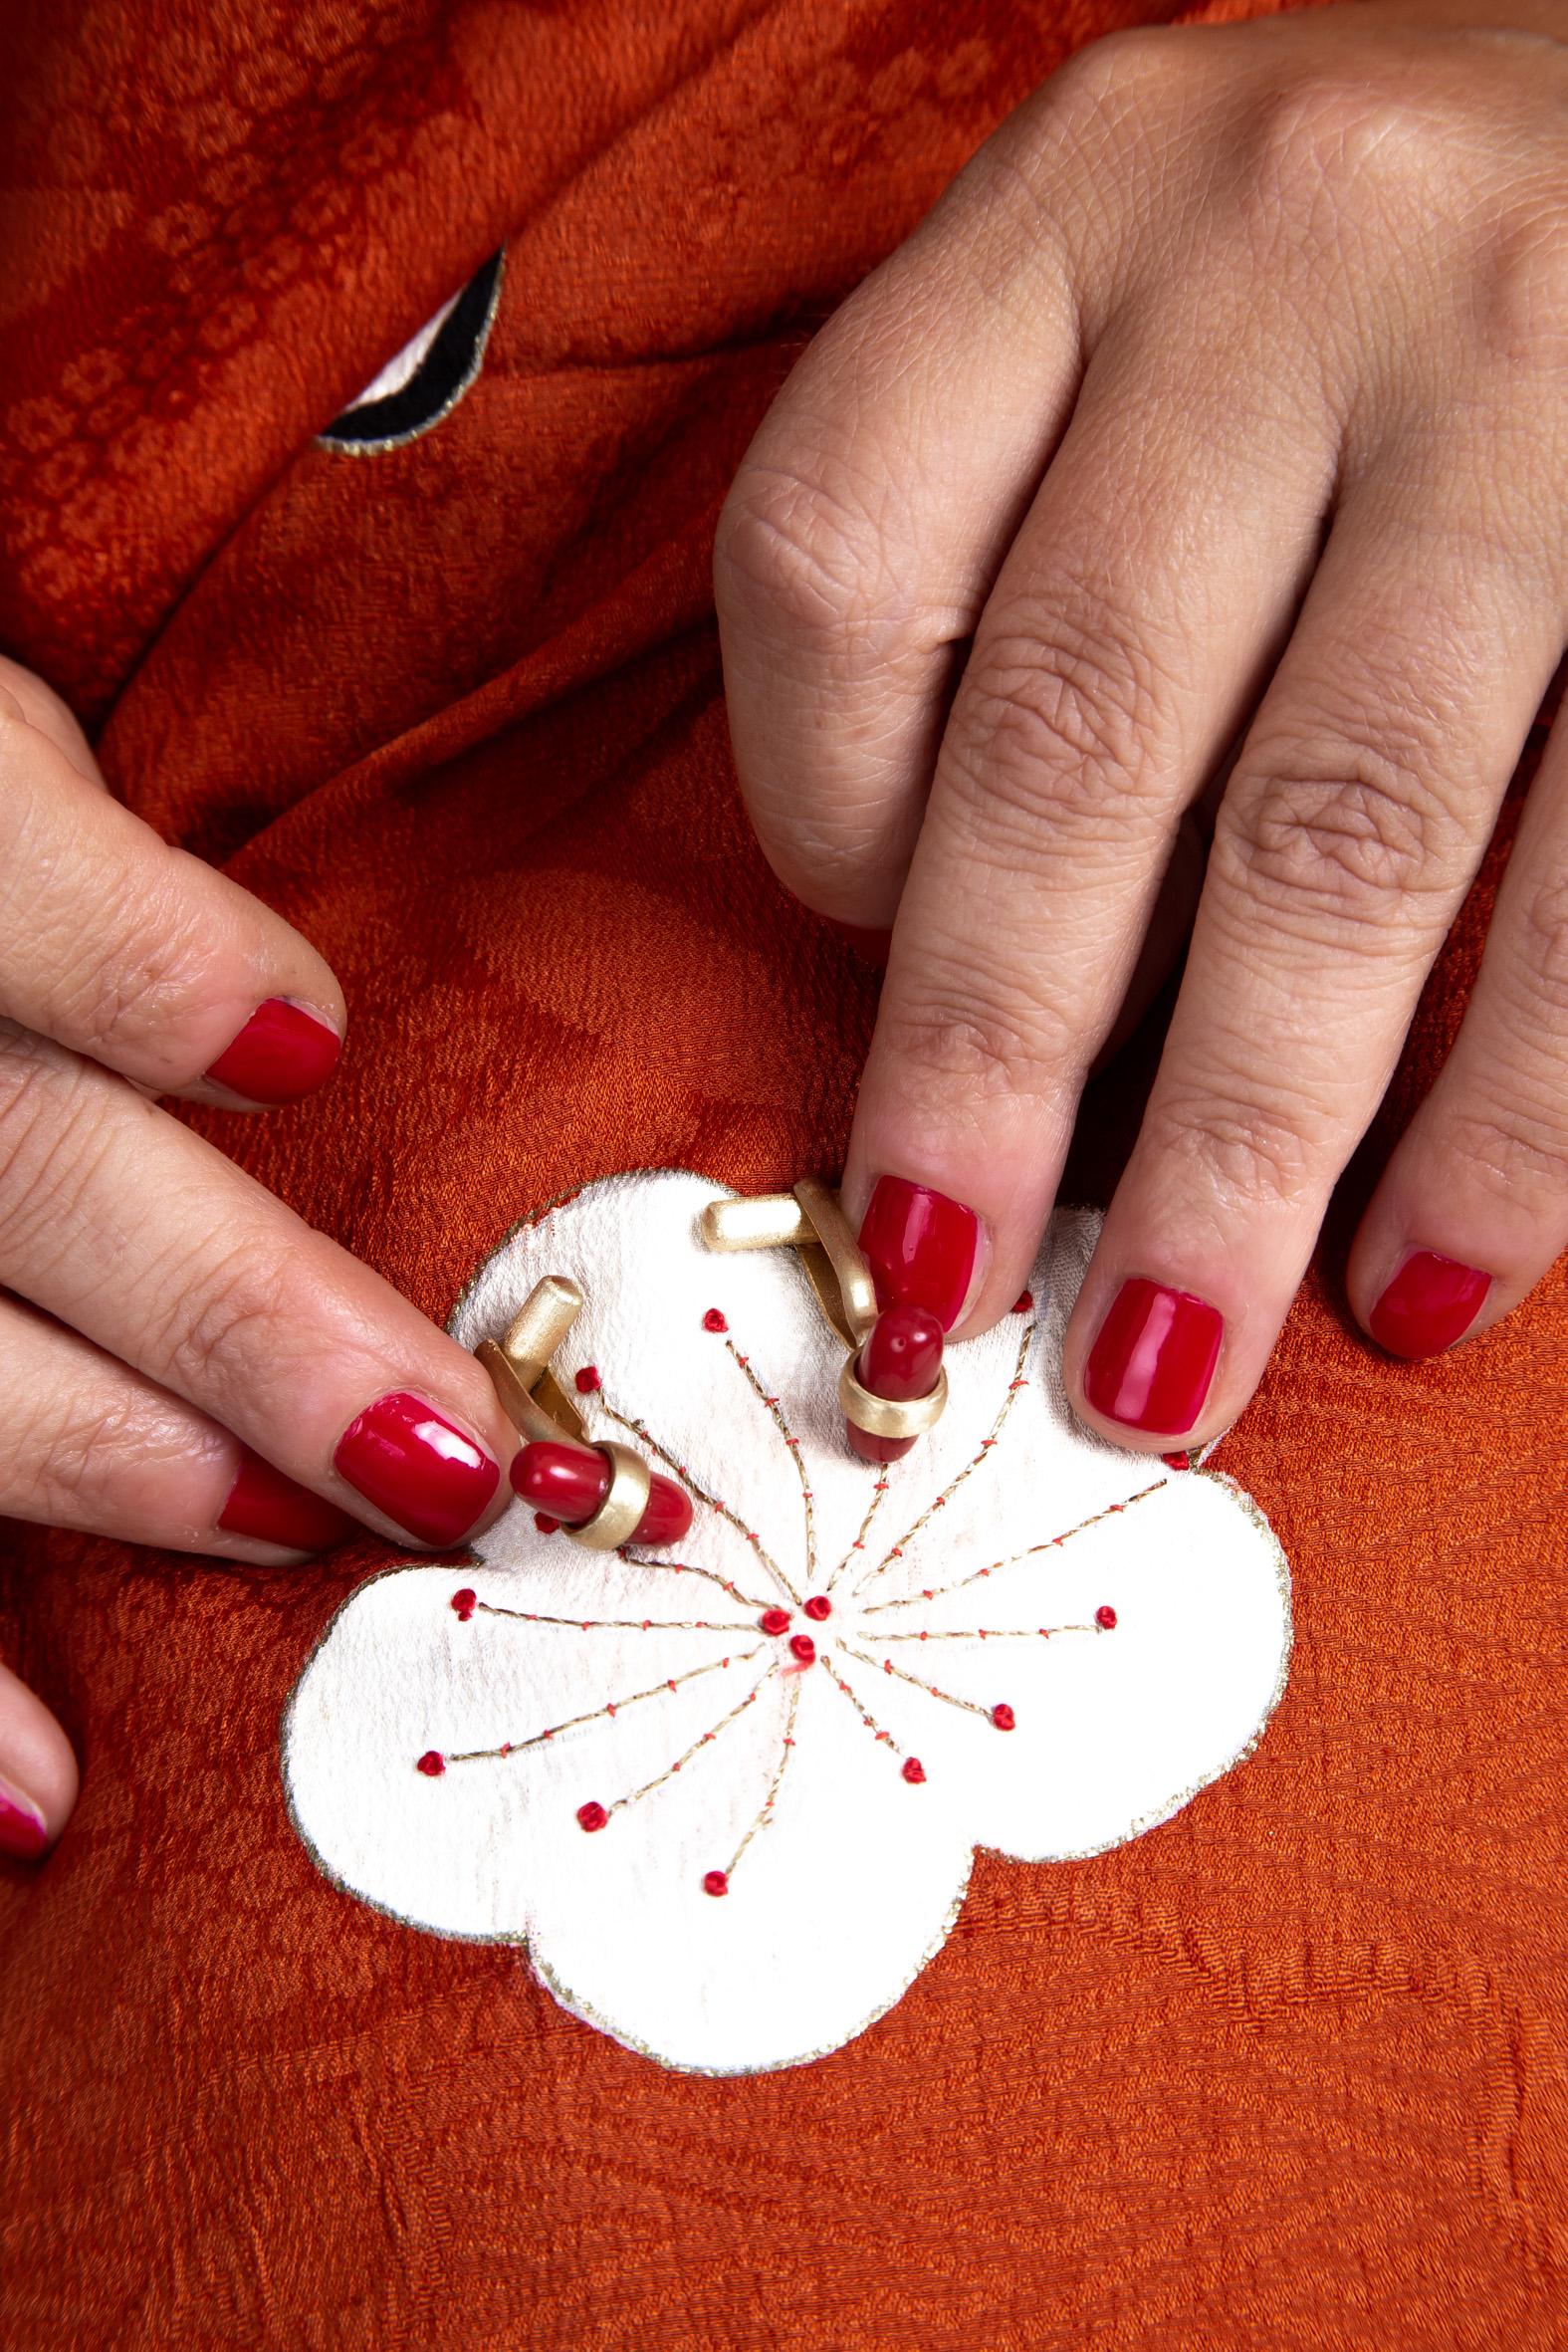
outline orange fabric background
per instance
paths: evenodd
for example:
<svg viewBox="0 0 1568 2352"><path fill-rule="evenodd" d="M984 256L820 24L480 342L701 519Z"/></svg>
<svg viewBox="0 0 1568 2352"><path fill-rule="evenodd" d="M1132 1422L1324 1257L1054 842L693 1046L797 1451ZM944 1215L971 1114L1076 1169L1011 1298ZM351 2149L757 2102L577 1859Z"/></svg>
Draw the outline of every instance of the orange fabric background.
<svg viewBox="0 0 1568 2352"><path fill-rule="evenodd" d="M1258 1398L1220 1459L1267 1510L1295 1566L1298 1642L1290 1691L1257 1757L1164 1828L1094 1862L1040 1870L984 1858L954 1940L886 2020L813 2068L728 2083L666 2075L562 2014L512 1950L448 1944L395 1927L318 1878L283 1814L276 1725L298 1667L345 1588L390 1555L370 1539L304 1574L244 1572L6 1529L3 1644L61 1714L85 1758L83 1802L55 1858L0 1882L4 2301L8 2344L647 2347L1544 2347L1564 2341L1568 2145L1564 1973L1567 1317L1560 1275L1479 1347L1424 1370L1374 1362L1345 1324L1333 1237ZM130 804L290 914L336 965L354 1014L348 1057L321 1103L208 1131L437 1316L520 1214L601 1171L682 1163L746 1188L836 1164L874 1000L871 978L773 884L745 833L730 768L706 570L716 504L754 425L813 323L907 230L999 117L1085 37L1154 12L1137 0L704 0L703 6L100 5L11 10L0 34L5 122L0 637L101 724L104 761ZM503 238L507 277L484 374L446 422L402 451L350 458L309 438ZM1500 846L1436 979L1350 1203L1447 1049L1477 954ZM1073 1188L1102 1194L1134 1129L1144 1057L1096 1088Z"/></svg>

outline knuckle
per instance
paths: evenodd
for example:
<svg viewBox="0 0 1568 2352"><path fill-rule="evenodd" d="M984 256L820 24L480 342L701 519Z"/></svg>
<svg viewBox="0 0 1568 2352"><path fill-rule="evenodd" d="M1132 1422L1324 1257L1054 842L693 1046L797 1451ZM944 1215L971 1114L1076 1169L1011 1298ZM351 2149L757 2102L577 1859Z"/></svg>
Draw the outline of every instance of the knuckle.
<svg viewBox="0 0 1568 2352"><path fill-rule="evenodd" d="M1568 198L1556 188L1537 192L1509 207L1487 242L1474 277L1474 298L1482 344L1510 377L1547 378L1555 390L1568 353Z"/></svg>
<svg viewBox="0 0 1568 2352"><path fill-rule="evenodd" d="M1457 142L1465 128L1464 117L1429 85L1406 91L1374 77L1319 69L1295 77L1266 94L1254 113L1245 153L1246 186L1253 207L1262 219L1297 221L1325 219L1325 205L1337 216L1372 209L1395 197L1430 210L1452 206Z"/></svg>
<svg viewBox="0 0 1568 2352"><path fill-rule="evenodd" d="M1348 745L1338 759L1320 763L1287 751L1271 760L1260 750L1233 776L1217 821L1210 867L1219 885L1286 920L1387 927L1413 896L1435 888L1440 866L1437 808L1409 768L1383 751Z"/></svg>
<svg viewBox="0 0 1568 2352"><path fill-rule="evenodd" d="M187 1394L226 1399L255 1393L268 1367L285 1362L291 1352L288 1342L298 1316L290 1313L295 1275L287 1245L266 1244L258 1237L249 1237L218 1253L210 1264L193 1275L188 1252L169 1262L162 1287L166 1294L162 1312L149 1315L149 1348L165 1379Z"/></svg>
<svg viewBox="0 0 1568 2352"><path fill-rule="evenodd" d="M1157 93L1165 104L1171 99L1173 77L1181 75L1185 66L1197 64L1193 46L1171 28L1157 25L1130 25L1109 31L1079 46L1042 85L1039 98L1055 118L1101 127L1150 120L1149 95Z"/></svg>
<svg viewBox="0 0 1568 2352"><path fill-rule="evenodd" d="M1023 817L1029 823L1111 821L1153 766L1151 755L1160 737L1166 672L1138 633L1119 624L1106 608L1084 604L1040 617L1033 627L1025 614L1010 615L972 656L950 740L949 761L960 790L992 815Z"/></svg>
<svg viewBox="0 0 1568 2352"><path fill-rule="evenodd" d="M901 1088L918 1100L960 1094L984 1103L1047 1092L1052 1075L1084 1063L1083 1046L1074 1044L1061 1017L1044 1002L987 991L983 977L956 960L928 964L912 987L884 1006L878 1025L878 1046L896 1060Z"/></svg>
<svg viewBox="0 0 1568 2352"><path fill-rule="evenodd" d="M1557 1203L1568 1189L1568 1135L1560 1104L1554 1100L1533 1101L1521 1086L1504 1106L1476 1103L1456 1108L1445 1120L1444 1146L1454 1166L1463 1171L1465 1184L1472 1187L1478 1177L1512 1206Z"/></svg>
<svg viewBox="0 0 1568 2352"><path fill-rule="evenodd" d="M0 1269L24 1261L35 1275L64 1247L74 1205L93 1184L107 1146L101 1133L96 1139L82 1099L86 1079L81 1065L48 1042L9 1023L0 1023Z"/></svg>
<svg viewBox="0 0 1568 2352"><path fill-rule="evenodd" d="M744 628L831 652L843 651L873 616L887 576L887 558L875 519L846 487L829 482L825 465L815 473L744 463L722 511L715 544L714 578L721 622L739 620Z"/></svg>
<svg viewBox="0 0 1568 2352"><path fill-rule="evenodd" d="M1315 1117L1304 1107L1264 1101L1240 1087L1212 1083L1188 1092L1170 1091L1161 1105L1153 1139L1155 1148L1206 1193L1217 1192L1229 1203L1261 1206L1307 1203L1319 1187L1322 1150Z"/></svg>
<svg viewBox="0 0 1568 2352"><path fill-rule="evenodd" d="M218 960L201 918L170 878L149 897L142 876L120 872L97 912L98 952L89 959L62 952L55 1013L62 1032L78 1050L92 1056L156 1040L162 1060L175 1056L180 1032L215 992L219 981Z"/></svg>
<svg viewBox="0 0 1568 2352"><path fill-rule="evenodd" d="M1545 1017L1556 1028L1568 1023L1568 876L1555 875L1533 883L1527 888L1518 919L1515 964L1520 983L1532 1011Z"/></svg>

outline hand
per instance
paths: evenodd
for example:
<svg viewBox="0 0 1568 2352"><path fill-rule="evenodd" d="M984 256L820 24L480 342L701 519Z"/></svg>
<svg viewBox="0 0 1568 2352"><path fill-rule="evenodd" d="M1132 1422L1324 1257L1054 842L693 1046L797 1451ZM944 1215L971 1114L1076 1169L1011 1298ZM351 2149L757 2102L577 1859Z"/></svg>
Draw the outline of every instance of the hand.
<svg viewBox="0 0 1568 2352"><path fill-rule="evenodd" d="M1118 1018L1187 811L1224 786L1181 993L1146 1118L1065 1340L1067 1391L1086 1421L1135 1448L1207 1439L1232 1423L1257 1383L1341 1171L1383 1094L1425 977L1483 853L1507 783L1563 648L1568 575L1568 5L1486 13L1485 0L1373 1L1227 27L1125 31L1080 51L996 132L913 237L847 302L800 362L750 449L721 521L715 573L736 759L762 845L787 885L828 917L895 930L844 1185L882 1284L979 1330L1012 1303L1054 1196L1084 1074ZM1568 1243L1568 719L1550 738L1501 889L1479 984L1449 1064L1396 1151L1356 1236L1347 1281L1356 1316L1394 1354L1428 1355L1507 1314Z"/></svg>
<svg viewBox="0 0 1568 2352"><path fill-rule="evenodd" d="M336 1063L344 1020L341 996L323 959L277 915L195 858L170 847L109 796L75 720L35 677L0 662L0 1514L252 1562L290 1563L340 1538L355 1518L399 1540L451 1546L511 1500L498 1475L517 1447L482 1367L373 1273L322 1236L149 1098L162 1093L247 1107L303 1096ZM0 1851L36 1855L57 1835L76 1795L76 1769L65 1735L37 1699L0 1668Z"/></svg>

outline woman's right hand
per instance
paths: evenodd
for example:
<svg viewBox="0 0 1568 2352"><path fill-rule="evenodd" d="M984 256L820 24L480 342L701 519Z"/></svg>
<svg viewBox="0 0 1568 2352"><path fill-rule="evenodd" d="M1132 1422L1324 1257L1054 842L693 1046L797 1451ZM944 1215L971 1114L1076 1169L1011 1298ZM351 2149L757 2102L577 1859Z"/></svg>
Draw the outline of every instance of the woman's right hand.
<svg viewBox="0 0 1568 2352"><path fill-rule="evenodd" d="M291 926L229 879L164 841L110 796L79 726L47 686L0 660L0 1515L244 1561L292 1563L339 1539L354 1519L397 1540L449 1547L497 1516L510 1495L501 1475L517 1446L482 1367L375 1274L319 1233L151 1099L158 1094L253 1108L299 1099L331 1073L341 1044L344 1002L329 967ZM76 1796L76 1768L66 1737L39 1700L0 1667L0 1850L36 1856L59 1834Z"/></svg>

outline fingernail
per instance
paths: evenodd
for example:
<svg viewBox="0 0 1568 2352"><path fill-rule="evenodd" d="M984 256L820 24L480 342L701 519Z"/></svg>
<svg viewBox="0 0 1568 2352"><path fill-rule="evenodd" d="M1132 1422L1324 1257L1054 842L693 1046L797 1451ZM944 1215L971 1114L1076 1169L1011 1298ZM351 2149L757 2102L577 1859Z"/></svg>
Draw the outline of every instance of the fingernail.
<svg viewBox="0 0 1568 2352"><path fill-rule="evenodd" d="M1085 1397L1096 1411L1129 1427L1177 1435L1191 1430L1207 1399L1224 1336L1224 1316L1207 1300L1140 1278L1125 1281L1113 1301L1088 1354L1083 1379Z"/></svg>
<svg viewBox="0 0 1568 2352"><path fill-rule="evenodd" d="M928 1396L937 1384L943 1357L943 1327L937 1315L928 1308L904 1305L890 1307L879 1315L860 1353L855 1373L864 1389L890 1401L901 1402ZM863 1430L846 1420L846 1437L851 1450L867 1463L886 1464L903 1458L918 1441L915 1437L883 1438Z"/></svg>
<svg viewBox="0 0 1568 2352"><path fill-rule="evenodd" d="M1387 1352L1407 1360L1435 1355L1455 1343L1470 1327L1486 1299L1494 1278L1462 1263L1431 1251L1416 1251L1406 1260L1375 1303L1368 1318L1371 1335Z"/></svg>
<svg viewBox="0 0 1568 2352"><path fill-rule="evenodd" d="M320 1016L289 1000L278 998L262 1003L227 1049L206 1071L205 1076L253 1102L269 1106L290 1103L313 1091L331 1074L340 1057L341 1041L335 1029Z"/></svg>
<svg viewBox="0 0 1568 2352"><path fill-rule="evenodd" d="M974 1211L934 1190L885 1174L876 1181L859 1234L859 1245L871 1268L880 1308L906 1304L923 1306L938 1316L947 1331L956 1322L969 1294L979 1249L980 1223Z"/></svg>
<svg viewBox="0 0 1568 2352"><path fill-rule="evenodd" d="M223 1531L293 1549L312 1552L328 1549L355 1529L356 1523L337 1507L302 1487L251 1450L244 1449L240 1469L216 1523Z"/></svg>
<svg viewBox="0 0 1568 2352"><path fill-rule="evenodd" d="M597 1449L550 1441L526 1443L512 1462L510 1476L515 1492L526 1502L567 1528L585 1525L600 1509L610 1489L612 1474L609 1462ZM657 1472L650 1477L648 1503L630 1540L651 1546L680 1539L693 1523L691 1501L683 1489Z"/></svg>
<svg viewBox="0 0 1568 2352"><path fill-rule="evenodd" d="M10 1783L0 1780L0 1851L17 1859L31 1861L42 1857L50 1842L47 1828L42 1811Z"/></svg>
<svg viewBox="0 0 1568 2352"><path fill-rule="evenodd" d="M378 1399L347 1427L333 1457L337 1473L371 1504L419 1539L434 1545L452 1545L469 1530L491 1501L500 1479L499 1466L485 1450L421 1398L398 1391Z"/></svg>

